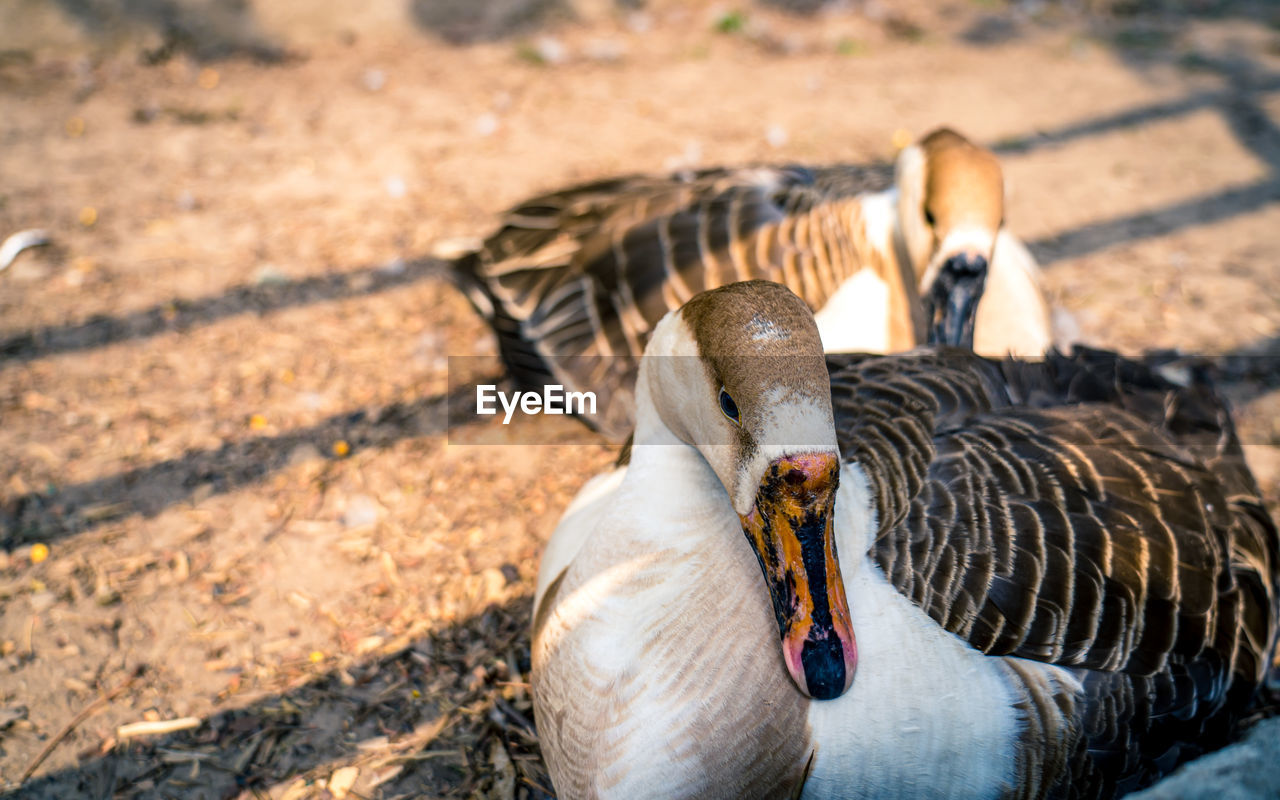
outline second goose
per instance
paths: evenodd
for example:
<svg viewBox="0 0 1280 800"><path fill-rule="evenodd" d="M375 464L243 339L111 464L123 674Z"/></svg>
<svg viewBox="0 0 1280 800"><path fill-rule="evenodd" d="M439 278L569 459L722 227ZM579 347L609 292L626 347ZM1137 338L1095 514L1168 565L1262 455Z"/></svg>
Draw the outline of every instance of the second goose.
<svg viewBox="0 0 1280 800"><path fill-rule="evenodd" d="M636 176L596 182L533 198L512 209L482 248L455 261L453 276L496 331L503 360L516 380L533 388L549 382L598 393L601 407L593 422L619 440L632 427L636 363L658 319L701 291L737 281L763 277L789 286L814 310L824 346L828 352L896 352L931 341L975 347L982 353L1040 355L1051 345L1049 311L1039 286L1039 272L1028 250L1004 228L1003 175L995 156L948 129L939 129L902 151L895 165L713 169L662 177Z"/></svg>

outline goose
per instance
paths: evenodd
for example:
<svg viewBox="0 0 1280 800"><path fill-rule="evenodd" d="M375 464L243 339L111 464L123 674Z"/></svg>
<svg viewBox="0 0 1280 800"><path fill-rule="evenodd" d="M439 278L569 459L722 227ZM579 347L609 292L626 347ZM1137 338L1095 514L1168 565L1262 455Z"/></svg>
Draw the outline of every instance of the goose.
<svg viewBox="0 0 1280 800"><path fill-rule="evenodd" d="M626 462L586 483L547 542L539 569L532 622L532 684L537 730L554 787L562 798L874 797L878 798L1109 797L1147 784L1202 751L1220 745L1256 696L1276 640L1278 531L1262 505L1223 404L1204 385L1175 386L1141 363L1085 348L1037 362L988 360L954 347L925 347L900 355L824 355L817 327L805 302L778 284L755 280L700 293L657 324L638 369L635 438Z"/></svg>
<svg viewBox="0 0 1280 800"><path fill-rule="evenodd" d="M828 352L906 350L929 339L995 354L1042 355L1054 337L1036 263L1026 247L1004 228L1003 175L995 155L944 127L902 150L895 164L716 168L661 177L633 176L598 181L529 199L506 214L500 229L479 248L454 260L449 274L495 330L506 369L520 383L535 387L554 382L574 391L594 390L600 398L600 412L589 421L616 440L631 430L635 366L658 319L702 290L745 279L766 278L785 283L816 309L819 332Z"/></svg>

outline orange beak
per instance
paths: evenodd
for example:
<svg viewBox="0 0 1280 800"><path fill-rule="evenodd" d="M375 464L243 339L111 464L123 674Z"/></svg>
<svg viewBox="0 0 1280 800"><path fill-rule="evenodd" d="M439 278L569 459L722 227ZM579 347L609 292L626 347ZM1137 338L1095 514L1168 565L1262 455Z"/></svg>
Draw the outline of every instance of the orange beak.
<svg viewBox="0 0 1280 800"><path fill-rule="evenodd" d="M833 512L839 473L838 458L831 453L808 453L782 457L772 462L761 482L752 511L740 517L744 532L755 550L769 590L779 629L786 666L801 692L816 699L832 699L844 693L852 684L857 659L856 646L833 536Z"/></svg>

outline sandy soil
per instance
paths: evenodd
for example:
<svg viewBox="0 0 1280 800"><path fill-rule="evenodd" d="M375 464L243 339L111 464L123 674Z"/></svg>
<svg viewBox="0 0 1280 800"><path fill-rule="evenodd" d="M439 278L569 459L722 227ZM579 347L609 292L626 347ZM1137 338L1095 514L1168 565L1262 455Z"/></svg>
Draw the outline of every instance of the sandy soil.
<svg viewBox="0 0 1280 800"><path fill-rule="evenodd" d="M1266 3L1217 6L1214 14L1077 15L1058 7L982 3L858 4L805 17L757 5L651 2L641 11L585 0L527 20L529 3L489 2L490 17L446 19L439 4L194 3L164 30L148 17L84 20L69 15L83 4L19 1L0 14L0 235L44 227L54 244L22 254L0 279L0 785L23 797L535 797L545 785L530 724L526 620L541 546L574 490L614 456L568 420L540 421L538 435L575 446L477 444L527 435L493 426L448 427L448 391L501 371L483 326L427 258L438 241L485 234L498 210L532 192L613 173L756 161L866 161L892 157L894 138L947 123L1000 150L1010 182L1009 222L1044 262L1049 293L1089 342L1133 352L1167 347L1214 355L1271 505L1280 499L1280 18ZM119 725L197 717L198 727L174 734L124 737Z"/></svg>

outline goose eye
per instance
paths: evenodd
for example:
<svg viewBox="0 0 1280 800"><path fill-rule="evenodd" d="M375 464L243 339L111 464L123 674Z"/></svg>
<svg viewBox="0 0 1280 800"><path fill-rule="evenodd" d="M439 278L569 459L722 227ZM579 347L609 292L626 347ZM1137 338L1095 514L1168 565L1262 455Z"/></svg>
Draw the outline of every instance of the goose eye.
<svg viewBox="0 0 1280 800"><path fill-rule="evenodd" d="M722 387L719 393L719 401L722 412L729 420L736 424L740 424L740 414L735 402L725 389Z"/></svg>

